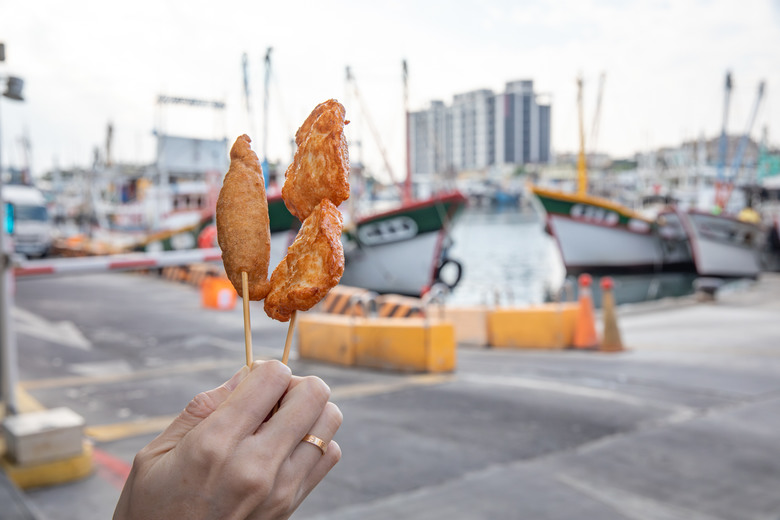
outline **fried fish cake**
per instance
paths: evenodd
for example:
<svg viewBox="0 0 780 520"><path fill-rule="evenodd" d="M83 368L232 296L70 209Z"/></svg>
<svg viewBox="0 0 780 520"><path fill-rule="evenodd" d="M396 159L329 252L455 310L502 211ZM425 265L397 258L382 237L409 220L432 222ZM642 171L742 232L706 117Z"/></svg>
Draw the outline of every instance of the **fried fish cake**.
<svg viewBox="0 0 780 520"><path fill-rule="evenodd" d="M270 233L268 208L261 166L257 156L250 148L251 139L246 135L241 135L235 142L230 152L230 165L219 194L216 210L216 221L219 245L222 250L223 263L229 279L239 295L243 297L241 272L246 271L248 276L249 300L262 300L268 293L271 287L268 277L270 250Z"/></svg>
<svg viewBox="0 0 780 520"><path fill-rule="evenodd" d="M321 200L328 199L337 206L349 197L350 190L348 180L349 168L348 145L344 134L345 118L345 109L338 101L331 99L320 104L315 108L296 133L296 142L298 146L292 163L286 170L282 196L289 211L303 222Z"/></svg>
<svg viewBox="0 0 780 520"><path fill-rule="evenodd" d="M272 288L265 300L264 309L268 316L279 321L288 321L295 310L308 310L321 300L331 288L338 284L344 270L344 258L342 244L340 239L342 230L342 215L334 204L328 199L323 199L305 220L287 254L274 270L270 280Z"/></svg>

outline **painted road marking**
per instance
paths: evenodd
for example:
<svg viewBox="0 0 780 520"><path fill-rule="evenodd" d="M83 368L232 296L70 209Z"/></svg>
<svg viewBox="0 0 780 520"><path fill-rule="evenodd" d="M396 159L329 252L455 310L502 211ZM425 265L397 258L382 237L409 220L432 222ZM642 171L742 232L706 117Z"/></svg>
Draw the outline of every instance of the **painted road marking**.
<svg viewBox="0 0 780 520"><path fill-rule="evenodd" d="M594 388L557 381L528 378L513 376L504 376L473 374L461 374L458 380L470 383L484 385L494 385L507 386L525 389L548 391L567 394L582 397L606 400L639 407L649 406L685 416L690 412L689 408L682 406L652 399L636 397L605 389Z"/></svg>
<svg viewBox="0 0 780 520"><path fill-rule="evenodd" d="M102 479L108 482L118 490L122 490L131 470L131 464L104 451L93 447L92 458L97 467L97 473Z"/></svg>
<svg viewBox="0 0 780 520"><path fill-rule="evenodd" d="M179 374L234 367L238 370L238 363L234 360L221 360L208 358L200 360L182 364L136 371L128 373L120 373L85 376L75 376L24 381L19 384L27 390L35 390L111 383L165 377L175 374Z"/></svg>
<svg viewBox="0 0 780 520"><path fill-rule="evenodd" d="M568 475L564 473L558 473L554 478L560 482L598 501L611 507L631 520L641 520L649 518L668 520L721 520L720 518L672 504L660 502L644 496L634 494L624 490L607 486L601 482L597 485L591 482Z"/></svg>
<svg viewBox="0 0 780 520"><path fill-rule="evenodd" d="M18 307L12 307L12 314L15 321L15 329L18 334L22 334L40 339L53 343L85 350L90 350L92 346L91 342L83 335L73 322L67 321L53 322L35 314Z"/></svg>
<svg viewBox="0 0 780 520"><path fill-rule="evenodd" d="M134 420L125 422L102 425L90 426L85 427L84 431L86 436L95 441L100 442L110 442L136 436L162 432L179 414L152 417Z"/></svg>
<svg viewBox="0 0 780 520"><path fill-rule="evenodd" d="M451 374L426 374L428 375L409 376L400 380L387 383L364 383L334 387L331 393L331 399L336 400L365 397L374 395L385 394L399 391L414 387L434 385L446 383L456 380L456 376Z"/></svg>
<svg viewBox="0 0 780 520"><path fill-rule="evenodd" d="M131 437L162 432L179 414L143 418L125 422L91 426L85 427L85 434L94 441L101 442L110 442ZM415 387L436 385L454 381L455 375L428 375L410 376L402 380L386 383L346 385L332 388L331 398L335 400L351 399L395 392Z"/></svg>

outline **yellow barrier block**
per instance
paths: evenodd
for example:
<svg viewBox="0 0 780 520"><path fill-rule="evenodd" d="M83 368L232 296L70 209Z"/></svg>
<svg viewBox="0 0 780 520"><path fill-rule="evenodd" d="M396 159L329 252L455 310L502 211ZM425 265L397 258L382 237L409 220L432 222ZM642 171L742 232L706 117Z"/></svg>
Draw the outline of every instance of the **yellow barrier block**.
<svg viewBox="0 0 780 520"><path fill-rule="evenodd" d="M454 328L451 322L436 320L425 320L421 318L359 318L318 313L300 315L298 319L298 350L301 358L328 362L346 366L357 366L411 372L452 372L456 365L456 348Z"/></svg>
<svg viewBox="0 0 780 520"><path fill-rule="evenodd" d="M489 345L499 348L562 349L572 344L578 304L577 302L558 304L546 304L522 308L501 308L490 310L487 315L487 332Z"/></svg>
<svg viewBox="0 0 780 520"><path fill-rule="evenodd" d="M459 344L467 344L471 345L484 346L488 344L487 323L488 308L485 306L473 306L451 307L447 306L443 309L445 318L454 324L456 341ZM438 315L439 310L434 307L430 310L434 315Z"/></svg>
<svg viewBox="0 0 780 520"><path fill-rule="evenodd" d="M0 465L11 481L15 483L19 488L24 489L67 483L86 477L91 474L93 466L92 461L92 444L85 440L83 444L84 448L82 454L52 462L23 466L16 465L6 457L0 458Z"/></svg>
<svg viewBox="0 0 780 520"><path fill-rule="evenodd" d="M357 320L354 326L355 348L355 364L360 366L402 371L419 372L447 372L455 370L456 362L456 348L454 326L450 322L431 319L415 318L400 319L394 318L378 318L374 319Z"/></svg>
<svg viewBox="0 0 780 520"><path fill-rule="evenodd" d="M303 358L327 362L347 366L353 366L355 361L354 350L354 341L352 335L352 325L356 318L336 314L316 313L299 313L296 325L297 327L299 356Z"/></svg>

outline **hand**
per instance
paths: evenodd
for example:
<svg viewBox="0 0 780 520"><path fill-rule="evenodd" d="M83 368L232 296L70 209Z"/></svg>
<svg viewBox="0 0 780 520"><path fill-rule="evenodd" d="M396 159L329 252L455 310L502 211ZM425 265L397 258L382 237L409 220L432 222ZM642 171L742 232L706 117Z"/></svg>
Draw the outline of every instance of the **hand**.
<svg viewBox="0 0 780 520"><path fill-rule="evenodd" d="M254 362L251 371L245 366L221 387L197 395L165 431L137 454L114 513L114 520L186 519L195 520L285 519L289 517L309 493L341 458L341 450L332 438L341 424L342 416L339 407L328 401L331 389L317 377L293 377L288 367L277 361ZM324 455L318 447L302 440L309 432L329 444ZM278 412L268 419L274 405L282 399Z"/></svg>

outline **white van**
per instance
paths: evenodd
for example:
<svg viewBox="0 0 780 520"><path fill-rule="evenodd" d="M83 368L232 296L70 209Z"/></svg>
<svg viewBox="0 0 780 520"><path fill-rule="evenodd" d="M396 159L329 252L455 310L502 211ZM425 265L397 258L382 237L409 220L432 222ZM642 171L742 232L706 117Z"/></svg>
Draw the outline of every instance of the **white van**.
<svg viewBox="0 0 780 520"><path fill-rule="evenodd" d="M42 257L48 253L52 244L53 229L46 206L46 202L41 192L33 186L8 184L2 187L2 197L4 202L12 203L13 209L14 228L12 236L16 252L31 257Z"/></svg>

